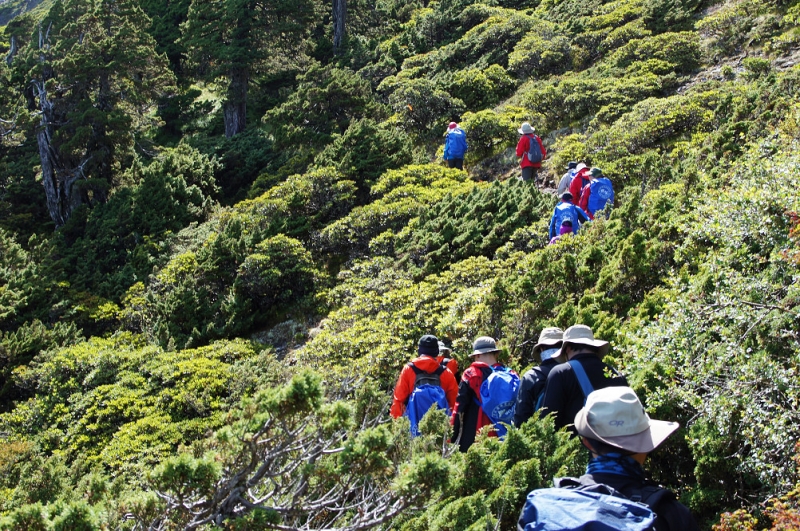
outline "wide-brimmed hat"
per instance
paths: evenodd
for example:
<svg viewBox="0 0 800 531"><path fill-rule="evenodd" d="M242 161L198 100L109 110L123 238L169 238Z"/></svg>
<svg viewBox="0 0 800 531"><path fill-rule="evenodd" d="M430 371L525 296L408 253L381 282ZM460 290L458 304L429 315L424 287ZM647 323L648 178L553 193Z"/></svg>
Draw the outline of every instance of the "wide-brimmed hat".
<svg viewBox="0 0 800 531"><path fill-rule="evenodd" d="M567 164L569 165L565 168L568 170L576 168L578 164L576 161L571 161Z"/></svg>
<svg viewBox="0 0 800 531"><path fill-rule="evenodd" d="M555 347L560 346L562 342L563 330L556 327L548 327L541 330L538 342L533 348L534 357L545 347Z"/></svg>
<svg viewBox="0 0 800 531"><path fill-rule="evenodd" d="M602 359L608 352L610 347L608 341L599 340L595 339L591 328L585 325L580 324L569 327L564 333L562 341L561 354L564 354L565 347L568 345L585 345L598 348L598 356Z"/></svg>
<svg viewBox="0 0 800 531"><path fill-rule="evenodd" d="M439 355L439 349L438 340L435 336L431 335L423 335L420 339L418 343L418 353L424 355L432 356L435 357Z"/></svg>
<svg viewBox="0 0 800 531"><path fill-rule="evenodd" d="M634 391L628 387L613 386L594 391L588 395L585 405L578 413L573 421L578 434L633 453L649 453L657 447L679 427L678 423L650 419Z"/></svg>
<svg viewBox="0 0 800 531"><path fill-rule="evenodd" d="M583 169L587 168L587 166L585 163L581 162L575 167L576 173Z"/></svg>
<svg viewBox="0 0 800 531"><path fill-rule="evenodd" d="M526 134L531 134L535 132L535 129L527 122L523 122L518 130L519 134L525 135Z"/></svg>
<svg viewBox="0 0 800 531"><path fill-rule="evenodd" d="M450 353L452 352L452 349L445 344L444 342L440 341L438 341L438 345L439 351L440 354L445 352Z"/></svg>
<svg viewBox="0 0 800 531"><path fill-rule="evenodd" d="M476 339L473 344L473 351L470 355L470 357L482 354L490 353L495 352L499 352L500 349L498 348L494 339L486 336L483 336Z"/></svg>

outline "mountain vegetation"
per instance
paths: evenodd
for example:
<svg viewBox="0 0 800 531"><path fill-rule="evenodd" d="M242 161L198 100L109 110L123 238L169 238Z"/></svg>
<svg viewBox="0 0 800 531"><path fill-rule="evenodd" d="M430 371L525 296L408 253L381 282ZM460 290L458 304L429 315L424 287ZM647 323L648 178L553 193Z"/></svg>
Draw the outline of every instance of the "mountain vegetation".
<svg viewBox="0 0 800 531"><path fill-rule="evenodd" d="M167 0L6 0L0 8L0 282L0 528L50 531L115 529L460 530L512 529L527 492L585 468L587 452L549 419L535 417L500 441L483 436L463 455L449 441L450 425L441 412L427 415L412 441L407 420L388 418L392 387L421 335L431 333L451 344L462 368L475 336L498 338L504 361L521 373L536 363L531 350L542 327L584 323L613 345L606 361L625 374L653 418L678 421L682 428L644 464L650 477L675 491L706 530L796 529L800 523L800 283L800 195L794 182L800 163L800 4L792 0L333 0ZM535 126L548 150L541 176L556 184L570 159L602 168L618 191L614 210L550 246L547 229L556 199L550 187L517 181L516 130L524 120ZM441 163L443 133L450 121L458 121L469 136L464 172Z"/></svg>

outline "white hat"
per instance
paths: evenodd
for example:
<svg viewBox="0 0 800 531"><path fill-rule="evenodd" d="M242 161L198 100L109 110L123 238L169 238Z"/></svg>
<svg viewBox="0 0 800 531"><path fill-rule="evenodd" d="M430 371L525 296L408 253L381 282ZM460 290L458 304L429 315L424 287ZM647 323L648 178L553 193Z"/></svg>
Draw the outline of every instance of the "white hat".
<svg viewBox="0 0 800 531"><path fill-rule="evenodd" d="M634 391L630 387L611 386L590 393L583 408L576 415L574 423L578 434L633 453L647 453L656 448L680 426L677 422L669 422L650 419Z"/></svg>
<svg viewBox="0 0 800 531"><path fill-rule="evenodd" d="M519 134L531 134L535 132L535 129L527 122L523 122L521 125L520 129L518 129Z"/></svg>
<svg viewBox="0 0 800 531"><path fill-rule="evenodd" d="M598 340L594 338L591 328L585 325L579 324L567 328L563 335L563 341L560 354L564 354L565 347L570 344L586 345L598 348L598 356L602 359L608 352L610 347L608 341Z"/></svg>
<svg viewBox="0 0 800 531"><path fill-rule="evenodd" d="M543 329L540 334L538 342L533 348L533 352L534 356L542 351L544 347L559 347L562 342L563 331L559 328L555 327L549 327ZM543 358L542 361L546 361Z"/></svg>

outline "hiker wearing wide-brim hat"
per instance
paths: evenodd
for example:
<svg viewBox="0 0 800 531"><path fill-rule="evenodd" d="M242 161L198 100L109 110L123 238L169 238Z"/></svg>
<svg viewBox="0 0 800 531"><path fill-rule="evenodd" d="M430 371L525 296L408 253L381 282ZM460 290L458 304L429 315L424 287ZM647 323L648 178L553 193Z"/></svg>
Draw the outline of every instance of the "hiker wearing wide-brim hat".
<svg viewBox="0 0 800 531"><path fill-rule="evenodd" d="M459 386L458 394L452 419L453 429L453 442L457 442L461 451L465 453L474 442L477 433L486 426L494 426L489 432L489 436L497 436L497 430L495 424L483 409L484 402L481 393L482 385L494 371L515 373L509 370L497 361L497 356L501 351L493 337L481 336L474 341L471 355L471 365L464 370ZM510 418L505 422L511 423Z"/></svg>
<svg viewBox="0 0 800 531"><path fill-rule="evenodd" d="M518 521L518 529L550 529L549 523L559 524L570 517L590 528L596 523L603 527L616 519L623 519L637 526L643 522L638 515L617 511L625 502L622 498L646 505L655 515L655 522L647 528L659 531L700 531L698 526L687 507L678 502L674 493L646 480L642 465L648 453L654 450L679 427L677 423L650 419L635 392L630 387L606 387L590 393L585 404L575 417L574 423L583 443L592 454L584 475L578 478L554 478L555 489L540 489L529 494ZM579 489L581 493L580 501L570 505L549 504L548 494L567 494ZM591 492L615 497L592 497ZM561 504L565 504L563 497L555 496ZM614 504L615 511L606 510ZM544 507L553 507L552 513ZM537 507L544 511L539 514Z"/></svg>
<svg viewBox="0 0 800 531"><path fill-rule="evenodd" d="M567 349L572 348L574 353L590 351L594 353L602 359L608 353L610 346L608 342L603 340L595 339L591 328L585 325L578 324L568 328L563 334L562 345L560 355L567 356Z"/></svg>
<svg viewBox="0 0 800 531"><path fill-rule="evenodd" d="M521 158L520 162L521 172L521 180L526 181L536 180L542 162L546 157L546 151L540 137L535 134L535 129L527 122L523 122L518 130L518 132L521 136L516 148L516 156Z"/></svg>
<svg viewBox="0 0 800 531"><path fill-rule="evenodd" d="M514 420L514 426L520 426L530 418L536 410L544 391L548 374L561 361L558 357L562 341L563 331L555 326L542 329L537 343L533 348L533 356L535 361L541 358L541 364L526 372L522 379L516 402Z"/></svg>
<svg viewBox="0 0 800 531"><path fill-rule="evenodd" d="M583 407L586 397L591 391L612 386L628 386L626 379L602 361L609 350L609 342L595 338L591 329L585 325L579 324L568 328L564 333L560 354L568 360L554 368L549 374L541 409L555 415L555 426L559 428L571 425L578 411Z"/></svg>

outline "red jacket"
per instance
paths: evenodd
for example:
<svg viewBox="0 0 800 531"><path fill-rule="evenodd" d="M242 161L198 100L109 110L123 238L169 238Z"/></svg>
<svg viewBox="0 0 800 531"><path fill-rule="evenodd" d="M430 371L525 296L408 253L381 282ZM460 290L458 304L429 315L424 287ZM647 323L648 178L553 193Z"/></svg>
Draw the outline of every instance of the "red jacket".
<svg viewBox="0 0 800 531"><path fill-rule="evenodd" d="M572 203L577 206L581 206L581 194L584 186L590 184L589 172L589 168L584 168L572 179L569 190L573 198Z"/></svg>
<svg viewBox="0 0 800 531"><path fill-rule="evenodd" d="M588 207L588 203L590 195L590 185L585 185L581 191L581 194L578 206L585 211L591 220L595 219L594 218L593 214L589 211Z"/></svg>
<svg viewBox="0 0 800 531"><path fill-rule="evenodd" d="M530 146L531 137L534 137L539 144L542 154L542 160L546 159L546 151L540 138L536 135L523 135L520 139L516 148L516 157L522 157L520 164L521 168L530 167L541 168L541 163L534 163L530 162L527 156Z"/></svg>
<svg viewBox="0 0 800 531"><path fill-rule="evenodd" d="M393 396L393 401L390 412L391 416L395 418L401 417L405 412L407 400L415 388L416 375L413 370L407 365L403 367L398 379ZM456 397L458 393L458 385L453 374L449 370L445 370L440 377L440 382L445 394L448 404L451 409L455 406ZM410 362L423 371L430 373L434 372L440 365L436 358L428 356L420 356Z"/></svg>
<svg viewBox="0 0 800 531"><path fill-rule="evenodd" d="M494 424L475 401L480 398L480 388L484 380L491 372L491 368L488 364L475 361L463 372L458 391L458 395L451 420L454 430L452 440L459 440L460 451L465 452L472 445L478 432L485 426L494 426ZM493 428L488 435L496 438L496 433Z"/></svg>

